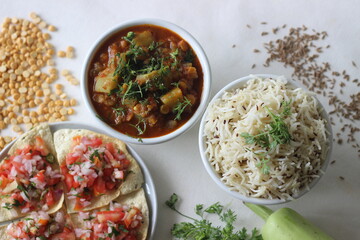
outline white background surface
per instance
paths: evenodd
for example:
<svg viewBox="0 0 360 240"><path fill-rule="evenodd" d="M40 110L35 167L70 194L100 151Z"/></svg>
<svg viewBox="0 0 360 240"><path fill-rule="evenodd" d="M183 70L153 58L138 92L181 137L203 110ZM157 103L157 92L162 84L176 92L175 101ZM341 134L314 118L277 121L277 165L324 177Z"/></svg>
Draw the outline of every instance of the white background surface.
<svg viewBox="0 0 360 240"><path fill-rule="evenodd" d="M295 27L305 25L320 31L326 30L330 35L323 45L330 44L331 48L322 55L325 62L329 60L333 68L341 71L345 69L354 78L359 78L359 69L352 66L350 61L355 61L360 68L360 27L360 1L355 0L339 1L330 0L318 1L265 1L208 1L202 0L162 1L137 0L105 1L68 0L64 1L26 1L0 0L0 18L9 17L27 18L31 11L37 12L45 21L58 27L58 31L52 34L52 42L59 50L71 45L76 48L76 59L57 59L57 68L62 69L69 69L79 78L85 56L90 47L101 34L116 25L126 20L149 17L165 19L186 29L200 42L208 56L213 74L212 96L225 85L235 79L253 73L269 73L290 76L291 71L275 63L269 68L261 67L266 55L253 53L254 48L262 49L262 43L276 38L272 36L260 37L261 32L284 24ZM211 204L218 201L236 210L238 217L237 226L256 227L260 228L263 222L243 206L239 200L227 195L213 183L202 165L197 144L198 124L185 134L170 142L154 146L132 145L146 163L155 181L159 202L158 223L154 239L158 240L171 239L170 233L171 225L184 219L167 208L164 203L174 191L182 198L179 209L193 216L193 208L197 203ZM360 160L355 150L345 144L340 146L335 143L333 154L336 164L329 166L326 174L312 191L298 200L288 204L273 206L274 209L287 206L294 209L323 229L336 239L360 239ZM89 115L82 102L79 87L66 86L65 91L81 103L75 108L78 113L70 119L90 124L95 124L93 117ZM359 87L348 87L347 94L359 91ZM327 101L320 97L323 104L327 107ZM250 69L253 63L257 64L256 69ZM266 21L269 25L260 25L261 21ZM10 131L3 131L0 135L7 135ZM345 180L341 181L338 176L344 176ZM252 25L251 29L246 28L246 24ZM336 134L339 125L333 129ZM63 78L58 82L67 83Z"/></svg>

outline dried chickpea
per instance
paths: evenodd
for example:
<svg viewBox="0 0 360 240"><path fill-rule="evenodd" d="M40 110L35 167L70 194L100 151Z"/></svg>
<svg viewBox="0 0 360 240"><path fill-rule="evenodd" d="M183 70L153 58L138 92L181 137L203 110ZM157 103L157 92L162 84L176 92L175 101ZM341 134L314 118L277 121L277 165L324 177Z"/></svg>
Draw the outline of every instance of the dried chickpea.
<svg viewBox="0 0 360 240"><path fill-rule="evenodd" d="M75 113L73 112L75 112L73 108L69 108L68 111L68 115L71 115Z"/></svg>
<svg viewBox="0 0 360 240"><path fill-rule="evenodd" d="M77 103L76 98L75 100L74 98L70 100L70 104L71 106L75 106Z"/></svg>
<svg viewBox="0 0 360 240"><path fill-rule="evenodd" d="M62 58L66 57L66 53L63 51L58 51L57 54L58 57Z"/></svg>

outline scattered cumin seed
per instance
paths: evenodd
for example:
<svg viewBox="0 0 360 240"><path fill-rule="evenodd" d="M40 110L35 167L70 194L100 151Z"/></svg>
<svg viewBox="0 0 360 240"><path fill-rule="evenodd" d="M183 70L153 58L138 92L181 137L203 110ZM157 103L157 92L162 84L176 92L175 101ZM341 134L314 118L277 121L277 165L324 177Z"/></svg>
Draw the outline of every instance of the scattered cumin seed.
<svg viewBox="0 0 360 240"><path fill-rule="evenodd" d="M260 53L260 50L256 49L254 49L253 52L256 53Z"/></svg>
<svg viewBox="0 0 360 240"><path fill-rule="evenodd" d="M265 36L268 35L268 32L263 32L262 31L261 36Z"/></svg>
<svg viewBox="0 0 360 240"><path fill-rule="evenodd" d="M250 29L251 29L251 26L248 24L245 26Z"/></svg>
<svg viewBox="0 0 360 240"><path fill-rule="evenodd" d="M256 66L256 64L253 64L251 68L254 69Z"/></svg>
<svg viewBox="0 0 360 240"><path fill-rule="evenodd" d="M334 160L329 163L332 165L337 161L335 160Z"/></svg>
<svg viewBox="0 0 360 240"><path fill-rule="evenodd" d="M346 179L342 176L339 176L339 179L343 181L344 180Z"/></svg>
<svg viewBox="0 0 360 240"><path fill-rule="evenodd" d="M357 68L357 64L353 61L352 60L352 65Z"/></svg>
<svg viewBox="0 0 360 240"><path fill-rule="evenodd" d="M261 22L262 25L266 25L268 23L266 22Z"/></svg>

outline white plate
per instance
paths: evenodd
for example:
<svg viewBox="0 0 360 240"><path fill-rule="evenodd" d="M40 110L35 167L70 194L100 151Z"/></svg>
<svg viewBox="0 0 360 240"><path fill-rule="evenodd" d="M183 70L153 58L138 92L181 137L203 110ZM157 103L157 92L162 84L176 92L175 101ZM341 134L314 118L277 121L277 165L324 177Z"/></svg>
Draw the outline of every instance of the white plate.
<svg viewBox="0 0 360 240"><path fill-rule="evenodd" d="M156 193L154 183L150 173L148 169L143 161L139 155L127 144L127 148L129 152L136 160L139 164L142 170L144 177L144 182L143 186L146 196L149 208L149 218L150 222L148 232L148 239L152 239L154 234L157 218L157 212L158 210ZM57 123L49 123L52 134L53 133L58 130L63 129L85 129L96 132L108 135L105 131L98 128L81 123L75 122L59 122ZM16 138L2 150L0 154L0 160L4 159L7 155L8 151L16 140Z"/></svg>

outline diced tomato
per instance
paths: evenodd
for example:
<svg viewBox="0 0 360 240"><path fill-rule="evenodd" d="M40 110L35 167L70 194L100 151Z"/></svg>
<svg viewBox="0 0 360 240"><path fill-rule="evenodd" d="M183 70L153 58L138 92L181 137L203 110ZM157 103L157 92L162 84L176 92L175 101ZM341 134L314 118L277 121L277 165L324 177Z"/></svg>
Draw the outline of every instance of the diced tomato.
<svg viewBox="0 0 360 240"><path fill-rule="evenodd" d="M107 191L108 190L112 190L116 185L116 182L108 181L107 180L105 184L106 186Z"/></svg>
<svg viewBox="0 0 360 240"><path fill-rule="evenodd" d="M93 236L92 232L88 238L86 235L87 234L82 234L80 237L81 240L92 240L93 239L92 234Z"/></svg>
<svg viewBox="0 0 360 240"><path fill-rule="evenodd" d="M51 188L46 194L45 196L46 204L50 207L54 205L55 203L55 201L53 191Z"/></svg>
<svg viewBox="0 0 360 240"><path fill-rule="evenodd" d="M50 240L76 240L76 238L75 233L71 230L65 227L63 232L61 233L55 234L50 237ZM83 239L82 237L81 239Z"/></svg>
<svg viewBox="0 0 360 240"><path fill-rule="evenodd" d="M96 178L94 176L90 175L88 175L87 178L87 187L92 187L94 184Z"/></svg>
<svg viewBox="0 0 360 240"><path fill-rule="evenodd" d="M137 240L136 236L132 235L129 235L125 237L124 240Z"/></svg>
<svg viewBox="0 0 360 240"><path fill-rule="evenodd" d="M35 176L35 178L36 178L41 182L45 182L45 173L44 175L45 170L42 170L38 172Z"/></svg>
<svg viewBox="0 0 360 240"><path fill-rule="evenodd" d="M74 156L74 155L73 153L69 153L68 155L67 153L66 160L66 165L70 165L75 163L80 157L81 156Z"/></svg>
<svg viewBox="0 0 360 240"><path fill-rule="evenodd" d="M20 208L27 208L31 210L35 209L34 208L34 206L30 203L32 202L27 202L23 201L22 203L25 203L25 205L21 205Z"/></svg>
<svg viewBox="0 0 360 240"><path fill-rule="evenodd" d="M82 137L81 142L87 146L89 146L93 148L99 147L102 143L102 139L100 138L95 138L97 137L92 138Z"/></svg>
<svg viewBox="0 0 360 240"><path fill-rule="evenodd" d="M121 162L121 166L120 170L124 170L128 168L129 167L131 163L130 160L129 160L125 158L126 159L122 159Z"/></svg>
<svg viewBox="0 0 360 240"><path fill-rule="evenodd" d="M51 186L55 185L61 181L61 178L59 177L56 178L48 177L46 183L47 181L47 185L50 186Z"/></svg>
<svg viewBox="0 0 360 240"><path fill-rule="evenodd" d="M49 151L45 145L44 141L41 137L37 136L35 139L35 148L39 151L40 151L42 156L45 156L49 154Z"/></svg>
<svg viewBox="0 0 360 240"><path fill-rule="evenodd" d="M65 181L68 191L72 188L74 184L74 180L72 175L68 173L64 173L66 174L63 174L65 178Z"/></svg>
<svg viewBox="0 0 360 240"><path fill-rule="evenodd" d="M124 212L118 211L99 211L101 212L97 212L97 219L100 223L104 223L105 222L110 221L114 223L120 223L123 218L125 214Z"/></svg>
<svg viewBox="0 0 360 240"><path fill-rule="evenodd" d="M102 177L98 176L94 183L93 192L95 196L97 196L105 193L106 191L105 181L104 181Z"/></svg>
<svg viewBox="0 0 360 240"><path fill-rule="evenodd" d="M73 147L80 144L81 142L81 136L74 136L72 140L73 140L72 143L72 145Z"/></svg>
<svg viewBox="0 0 360 240"><path fill-rule="evenodd" d="M24 174L25 172L24 168L22 163L13 161L12 164L14 168L15 168L18 173Z"/></svg>
<svg viewBox="0 0 360 240"><path fill-rule="evenodd" d="M106 179L109 179L110 180L112 175L114 171L114 168L110 167L111 168L104 168L103 170L104 176L103 174L104 179L108 180Z"/></svg>
<svg viewBox="0 0 360 240"><path fill-rule="evenodd" d="M113 143L107 143L106 142L105 147L111 154L115 154L115 148Z"/></svg>
<svg viewBox="0 0 360 240"><path fill-rule="evenodd" d="M7 234L15 238L16 239L20 238L21 239L25 239L29 237L24 231L20 231L18 230L23 229L24 225L24 222L19 221L16 225L14 223L12 228L7 229Z"/></svg>
<svg viewBox="0 0 360 240"><path fill-rule="evenodd" d="M7 186L8 183L10 183L9 179L6 177L2 175L1 177L0 175L0 188L3 189Z"/></svg>
<svg viewBox="0 0 360 240"><path fill-rule="evenodd" d="M48 222L48 220L46 219L39 219L38 222L39 225L46 225Z"/></svg>
<svg viewBox="0 0 360 240"><path fill-rule="evenodd" d="M76 200L74 208L75 211L78 211L83 209L83 206L80 200L80 198L76 198Z"/></svg>
<svg viewBox="0 0 360 240"><path fill-rule="evenodd" d="M127 228L129 228L133 220L134 216L140 212L140 210L135 207L132 207L128 213L124 221L125 224Z"/></svg>

